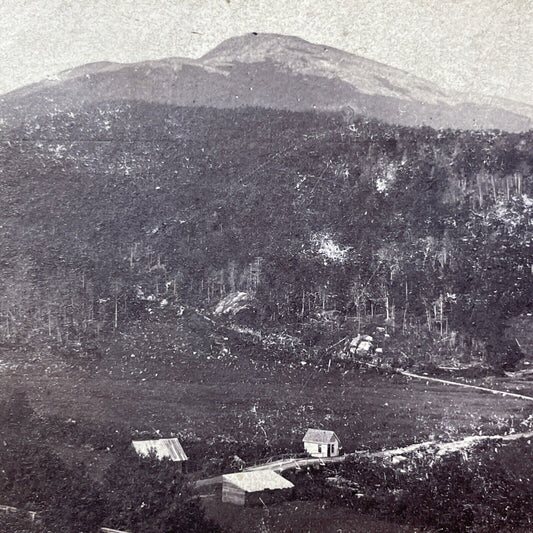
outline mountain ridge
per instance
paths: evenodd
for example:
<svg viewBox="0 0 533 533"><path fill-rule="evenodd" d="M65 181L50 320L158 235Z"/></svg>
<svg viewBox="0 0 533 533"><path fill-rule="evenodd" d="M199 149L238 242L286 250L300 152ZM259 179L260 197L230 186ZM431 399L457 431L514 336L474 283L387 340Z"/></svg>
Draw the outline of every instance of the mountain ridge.
<svg viewBox="0 0 533 533"><path fill-rule="evenodd" d="M9 125L23 122L29 118L62 111L77 105L114 100L136 100L171 105L216 107L220 108L259 107L295 111L316 110L339 111L349 107L357 114L394 124L459 129L499 129L511 131L524 131L533 128L533 107L524 103L493 97L467 95L441 89L435 84L402 70L328 46L314 44L300 38L273 34L250 34L229 38L198 59L174 57L133 63L96 62L69 69L40 82L23 87L0 97L0 118Z"/></svg>

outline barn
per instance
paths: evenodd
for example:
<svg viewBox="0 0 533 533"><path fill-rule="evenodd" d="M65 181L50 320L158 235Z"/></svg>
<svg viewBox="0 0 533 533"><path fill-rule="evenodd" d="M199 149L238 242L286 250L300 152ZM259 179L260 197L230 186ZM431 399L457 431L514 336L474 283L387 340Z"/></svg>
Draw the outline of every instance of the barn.
<svg viewBox="0 0 533 533"><path fill-rule="evenodd" d="M332 431L316 429L308 429L303 439L304 447L305 451L313 457L334 457L339 455L340 451L340 441L336 434Z"/></svg>
<svg viewBox="0 0 533 533"><path fill-rule="evenodd" d="M222 476L222 502L230 503L243 506L246 505L266 505L283 501L289 498L292 494L294 486L292 483L275 472L271 470L261 470L257 471L253 471L228 474Z"/></svg>
<svg viewBox="0 0 533 533"><path fill-rule="evenodd" d="M169 439L158 439L152 440L132 441L132 444L137 454L143 457L148 457L152 454L154 454L156 458L161 459L166 458L179 464L179 466L183 471L183 465L188 459L178 438L171 438Z"/></svg>

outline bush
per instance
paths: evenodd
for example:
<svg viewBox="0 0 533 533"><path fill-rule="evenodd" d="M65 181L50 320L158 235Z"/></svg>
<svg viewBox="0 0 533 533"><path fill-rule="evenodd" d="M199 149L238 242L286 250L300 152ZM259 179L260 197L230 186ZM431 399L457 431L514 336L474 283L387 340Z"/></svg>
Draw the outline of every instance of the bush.
<svg viewBox="0 0 533 533"><path fill-rule="evenodd" d="M218 528L205 518L203 511L175 463L168 460L160 461L154 457L150 458L139 458L132 449L127 449L117 457L115 463L108 469L104 482L104 492L107 498L107 517L105 521L106 526L141 533L167 533L190 532L204 533L217 532Z"/></svg>
<svg viewBox="0 0 533 533"><path fill-rule="evenodd" d="M322 474L293 475L292 479L301 497L314 500L327 500L333 505L345 505L364 513L370 513L378 517L428 528L445 533L467 532L478 533L494 533L515 528L530 530L533 524L529 511L533 505L533 493L530 488L533 477L533 451L527 441L521 440L513 443L481 446L473 450L470 458L466 459L459 452L440 458L430 454L420 458L411 458L400 467L392 467L381 460L361 458L349 460L339 465L336 473L345 483L345 487L330 488ZM355 488L365 496L354 496Z"/></svg>

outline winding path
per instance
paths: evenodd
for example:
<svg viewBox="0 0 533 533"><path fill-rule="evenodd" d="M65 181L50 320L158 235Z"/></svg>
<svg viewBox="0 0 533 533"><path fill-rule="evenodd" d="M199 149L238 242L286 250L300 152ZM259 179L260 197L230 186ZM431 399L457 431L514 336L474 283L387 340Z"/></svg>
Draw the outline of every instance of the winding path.
<svg viewBox="0 0 533 533"><path fill-rule="evenodd" d="M421 375L401 370L396 370L397 373L407 377L440 383L443 384L461 387L465 388L469 388L500 395L513 397L529 401L533 401L533 397L521 394L484 387L453 381Z"/></svg>
<svg viewBox="0 0 533 533"><path fill-rule="evenodd" d="M375 458L390 458L406 455L424 450L431 450L437 455L443 455L463 450L485 441L502 441L507 442L522 439L533 439L533 431L528 432L516 433L505 435L479 435L469 436L459 440L447 442L440 442L432 440L392 449L373 452L361 450L345 454L341 456L325 458L303 458L283 459L245 468L244 471L253 471L272 470L279 473L292 469L299 469L313 465L323 465L343 462L347 459L356 457ZM199 488L222 483L222 476L217 476L212 478L200 480L195 483L195 487Z"/></svg>

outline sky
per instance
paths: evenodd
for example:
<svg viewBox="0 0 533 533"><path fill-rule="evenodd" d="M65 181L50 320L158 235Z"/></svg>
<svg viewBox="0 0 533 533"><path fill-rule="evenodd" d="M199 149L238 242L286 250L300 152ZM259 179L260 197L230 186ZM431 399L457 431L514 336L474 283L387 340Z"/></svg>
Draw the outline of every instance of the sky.
<svg viewBox="0 0 533 533"><path fill-rule="evenodd" d="M335 47L405 70L436 83L445 89L503 97L533 104L533 3L528 0L0 0L0 94L53 75L65 69L96 61L134 62L173 56L197 58L227 38L251 32L278 33L297 36L312 42Z"/></svg>

